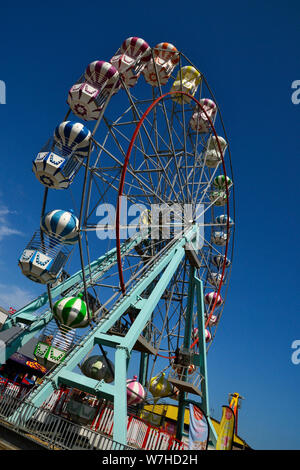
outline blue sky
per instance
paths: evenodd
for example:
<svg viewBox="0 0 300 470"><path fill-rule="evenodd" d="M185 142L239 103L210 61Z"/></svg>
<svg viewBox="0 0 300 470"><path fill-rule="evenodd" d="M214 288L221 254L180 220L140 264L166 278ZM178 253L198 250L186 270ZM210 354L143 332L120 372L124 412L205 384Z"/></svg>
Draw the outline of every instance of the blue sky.
<svg viewBox="0 0 300 470"><path fill-rule="evenodd" d="M66 109L66 92L88 63L96 59L108 60L124 39L130 36L140 36L153 46L159 42L169 41L188 56L206 76L218 99L231 146L236 196L236 242L230 288L221 324L208 357L210 400L215 415L219 418L229 392L240 392L245 398L239 421L239 434L255 448L282 449L300 449L298 425L300 417L299 405L300 367L291 363L291 343L300 336L298 284L299 276L299 221L299 132L300 106L292 103L292 82L300 78L298 43L299 44L299 2L260 1L200 3L192 0L187 4L178 1L124 2L104 3L87 1L31 3L2 7L0 80L6 82L7 104L0 106L1 139L0 206L0 305L19 307L41 292L41 288L23 277L16 263L20 252L36 228L42 202L42 190L31 171L31 161L61 118Z"/></svg>

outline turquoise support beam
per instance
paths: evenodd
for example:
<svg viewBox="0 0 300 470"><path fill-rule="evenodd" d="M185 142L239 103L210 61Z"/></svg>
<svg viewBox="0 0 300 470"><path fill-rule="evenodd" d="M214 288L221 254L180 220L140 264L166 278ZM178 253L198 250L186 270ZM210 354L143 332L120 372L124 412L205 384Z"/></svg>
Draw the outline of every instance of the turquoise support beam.
<svg viewBox="0 0 300 470"><path fill-rule="evenodd" d="M205 331L204 302L203 285L202 281L197 278L195 278L196 287L197 305L198 328L199 348L199 361L200 371L204 379L202 387L202 407L207 417L210 429L210 439L215 447L217 440L217 435L210 418L209 396L208 389L207 357L206 350Z"/></svg>
<svg viewBox="0 0 300 470"><path fill-rule="evenodd" d="M127 365L128 353L127 349L122 347L118 346L116 350L115 357L115 384L114 413L113 436L114 441L118 442L125 445L127 444L127 386L126 382L127 376Z"/></svg>
<svg viewBox="0 0 300 470"><path fill-rule="evenodd" d="M184 246L185 243L195 236L195 230L193 229L186 235L186 239L184 238L180 240L162 257L153 265L141 279L132 289L129 293L125 295L120 304L114 309L112 311L108 319L106 320L104 325L97 329L97 332L102 333L106 333L127 309L132 305L136 306L141 299L146 304L148 304L149 300L148 298L146 302L140 296L144 291L171 261L174 257L177 257L176 253L179 248ZM127 343L125 346L128 347ZM122 313L120 313L122 309Z"/></svg>
<svg viewBox="0 0 300 470"><path fill-rule="evenodd" d="M177 421L176 434L176 438L181 441L182 439L183 432L184 426L185 404L185 392L181 390L179 393L178 402L178 410Z"/></svg>
<svg viewBox="0 0 300 470"><path fill-rule="evenodd" d="M196 284L197 300L197 306L198 328L198 341L199 351L200 371L204 379L202 386L202 404L203 410L208 417L209 415L209 402L208 391L207 368L206 346L205 335L205 326L204 309L203 286L202 281L197 278L195 280Z"/></svg>
<svg viewBox="0 0 300 470"><path fill-rule="evenodd" d="M161 277L156 286L153 290L147 301L135 320L129 331L126 335L121 341L120 345L127 347L131 351L137 340L151 316L151 315L159 301L168 284L170 283L171 279L185 254L184 247L180 245L173 254L172 258ZM182 241L182 245L185 243Z"/></svg>
<svg viewBox="0 0 300 470"><path fill-rule="evenodd" d="M106 334L97 332L95 338L94 337L95 344L100 344L104 346L112 347L116 348L119 344L120 345L122 338L121 336L111 335Z"/></svg>
<svg viewBox="0 0 300 470"><path fill-rule="evenodd" d="M187 304L185 321L185 325L184 340L183 344L184 348L189 349L191 342L191 335L194 306L195 290L195 274L196 270L194 266L190 266ZM177 439L181 440L182 438L184 426L185 404L185 393L181 391L179 395L178 412L177 422L176 437ZM183 379L185 382L186 378L187 372L185 371Z"/></svg>
<svg viewBox="0 0 300 470"><path fill-rule="evenodd" d="M94 394L99 398L100 396L109 400L112 401L114 397L115 393L115 388L113 385L105 383L103 380L99 381L71 371L62 370L58 378L58 384L63 384L72 388L77 388L87 393Z"/></svg>
<svg viewBox="0 0 300 470"><path fill-rule="evenodd" d="M190 266L189 280L188 293L187 306L186 311L185 324L184 343L183 343L185 348L189 348L191 344L192 325L193 317L194 304L195 292L195 277L196 269L194 266Z"/></svg>
<svg viewBox="0 0 300 470"><path fill-rule="evenodd" d="M209 404L208 383L207 362L206 353L205 326L203 284L196 276L196 271L191 268L189 282L188 298L187 313L188 311L185 331L184 346L188 348L190 347L191 329L191 325L190 325L194 299L196 291L197 309L198 333L199 343L199 354L194 355L194 364L199 367L203 379L202 384L202 399L201 406L207 417L210 430L210 440L214 446L216 445L217 435L210 418ZM185 400L184 393L179 394L178 429L176 437L181 440L183 433L183 425L185 405L191 403L200 406L199 403L189 399Z"/></svg>

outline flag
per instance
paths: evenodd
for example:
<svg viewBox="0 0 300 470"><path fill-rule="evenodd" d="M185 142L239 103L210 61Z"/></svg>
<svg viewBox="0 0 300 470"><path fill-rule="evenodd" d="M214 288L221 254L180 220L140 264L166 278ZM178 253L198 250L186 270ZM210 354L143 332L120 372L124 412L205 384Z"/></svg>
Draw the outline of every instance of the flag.
<svg viewBox="0 0 300 470"><path fill-rule="evenodd" d="M190 403L189 408L190 421L189 426L189 450L207 450L209 432L209 428L206 416L200 408Z"/></svg>
<svg viewBox="0 0 300 470"><path fill-rule="evenodd" d="M216 450L231 450L232 448L233 440L234 436L235 418L233 410L227 406L223 406L223 410L222 417L220 424L220 428L219 432L216 446Z"/></svg>

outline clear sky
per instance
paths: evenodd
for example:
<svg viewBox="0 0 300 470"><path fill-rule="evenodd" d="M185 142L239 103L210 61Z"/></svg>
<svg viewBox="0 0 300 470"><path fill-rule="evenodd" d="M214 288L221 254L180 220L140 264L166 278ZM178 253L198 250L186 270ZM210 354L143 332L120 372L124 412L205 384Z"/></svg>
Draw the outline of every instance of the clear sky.
<svg viewBox="0 0 300 470"><path fill-rule="evenodd" d="M239 434L253 447L259 449L300 449L299 429L300 409L299 402L300 366L291 362L291 343L300 337L299 298L299 220L299 135L300 105L292 103L292 82L300 79L299 54L299 24L300 4L296 1L218 1L210 2L168 0L143 2L62 1L14 3L10 6L1 5L1 46L0 79L6 83L6 105L0 105L1 140L0 203L0 305L20 307L41 292L41 287L33 284L21 274L17 264L19 254L36 228L42 202L42 190L31 171L31 160L66 111L66 92L88 63L94 60L108 60L126 37L141 36L152 46L163 41L171 42L189 57L206 76L217 97L231 145L236 197L236 241L233 266L228 298L217 336L208 356L210 400L215 415L218 419L229 392L238 392L245 397L239 419Z"/></svg>

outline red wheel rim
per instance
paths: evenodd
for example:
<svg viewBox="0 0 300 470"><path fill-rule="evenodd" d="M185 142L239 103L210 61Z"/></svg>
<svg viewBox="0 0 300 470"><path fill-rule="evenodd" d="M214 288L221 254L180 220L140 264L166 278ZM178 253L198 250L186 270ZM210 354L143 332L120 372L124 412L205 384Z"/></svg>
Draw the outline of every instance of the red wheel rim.
<svg viewBox="0 0 300 470"><path fill-rule="evenodd" d="M221 157L223 170L225 178L226 199L227 215L227 222L226 226L227 236L226 240L224 260L221 274L221 278L213 306L205 324L205 328L207 327L216 307L218 298L223 282L228 251L229 239L229 226L230 228L229 219L230 216L229 211L229 192L225 164L222 149L213 123L205 110L198 100L186 92L176 91L172 92L168 92L153 101L144 113L137 124L129 145L125 158L120 180L116 211L116 240L117 260L120 283L120 287L123 294L127 293L124 281L121 256L120 231L120 212L126 173L129 160L135 140L144 121L147 116L156 105L164 98L170 95L177 94L181 94L186 96L193 100L205 115L210 125L216 140ZM190 347L193 348L199 340L197 338Z"/></svg>

